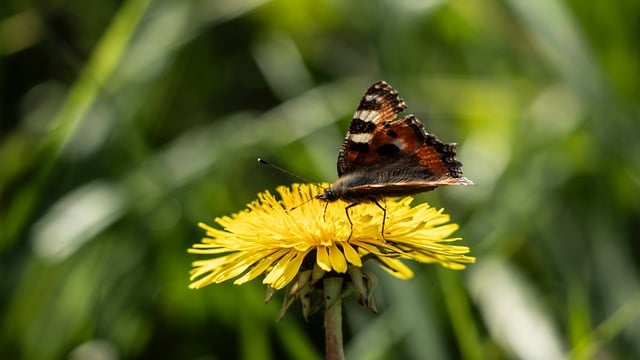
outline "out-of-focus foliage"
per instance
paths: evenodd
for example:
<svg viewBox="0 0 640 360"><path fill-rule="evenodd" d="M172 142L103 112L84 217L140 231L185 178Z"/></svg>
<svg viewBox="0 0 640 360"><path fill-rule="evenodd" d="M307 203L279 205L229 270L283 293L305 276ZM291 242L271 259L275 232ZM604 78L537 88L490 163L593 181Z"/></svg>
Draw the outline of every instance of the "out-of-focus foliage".
<svg viewBox="0 0 640 360"><path fill-rule="evenodd" d="M403 282L380 272L379 315L369 314L349 300L345 312L346 351L348 359L497 358L640 358L640 45L640 1L595 2L550 0L454 1L384 0L377 1L209 0L39 1L7 0L0 5L0 353L2 357L31 359L92 358L322 359L322 318L305 323L295 310L276 324L279 298L265 306L260 281L240 287L225 283L197 291L187 290L190 263L197 258L185 250L204 235L194 224L240 210L260 191L296 181L254 162L261 155L315 181L333 181L337 151L352 113L367 86L381 78L391 83L428 128L446 142L457 141L466 176L478 183L474 187L443 189L418 197L446 209L462 227L460 232L478 260L464 272L412 265L417 277Z"/></svg>

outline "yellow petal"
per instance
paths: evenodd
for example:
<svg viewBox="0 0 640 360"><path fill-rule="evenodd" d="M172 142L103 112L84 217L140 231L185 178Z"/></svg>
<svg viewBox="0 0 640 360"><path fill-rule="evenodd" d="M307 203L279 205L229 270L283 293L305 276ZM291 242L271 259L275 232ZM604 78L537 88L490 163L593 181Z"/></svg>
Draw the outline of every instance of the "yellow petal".
<svg viewBox="0 0 640 360"><path fill-rule="evenodd" d="M317 257L316 261L318 265L322 270L327 271L327 272L332 270L331 263L328 252L327 251L327 247L325 246L321 246L316 249L316 257Z"/></svg>
<svg viewBox="0 0 640 360"><path fill-rule="evenodd" d="M341 244L343 249L344 254L348 262L356 266L361 267L362 267L362 260L357 252L349 243L343 242L339 244Z"/></svg>
<svg viewBox="0 0 640 360"><path fill-rule="evenodd" d="M384 257L378 257L377 260L381 262L384 266L383 267L386 271L390 273L396 277L402 279L408 279L413 277L413 272L404 264L400 260L392 258Z"/></svg>
<svg viewBox="0 0 640 360"><path fill-rule="evenodd" d="M332 269L339 273L345 273L347 270L347 263L345 258L343 254L337 246L334 245L329 248L329 255L331 263Z"/></svg>
<svg viewBox="0 0 640 360"><path fill-rule="evenodd" d="M276 289L280 289L287 285L298 273L303 260L306 254L293 251L294 252L288 252L278 263L271 272L268 273L263 282L263 283L267 284Z"/></svg>

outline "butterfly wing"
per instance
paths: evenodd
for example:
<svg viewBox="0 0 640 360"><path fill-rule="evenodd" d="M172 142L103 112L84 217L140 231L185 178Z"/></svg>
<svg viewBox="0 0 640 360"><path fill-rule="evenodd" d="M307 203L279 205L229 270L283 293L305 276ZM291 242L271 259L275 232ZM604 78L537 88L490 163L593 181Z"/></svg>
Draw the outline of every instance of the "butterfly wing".
<svg viewBox="0 0 640 360"><path fill-rule="evenodd" d="M430 180L429 179L408 181L393 183L370 184L352 187L345 191L344 196L348 199L355 201L371 200L389 197L397 197L411 195L429 191L441 186L458 185L474 185L468 178L446 178Z"/></svg>
<svg viewBox="0 0 640 360"><path fill-rule="evenodd" d="M338 176L348 173L370 161L371 141L373 140L374 134L384 123L394 121L399 113L401 113L406 108L406 104L398 95L397 91L384 81L380 81L370 86L363 96L350 124L346 136L339 153L337 165L338 171Z"/></svg>
<svg viewBox="0 0 640 360"><path fill-rule="evenodd" d="M440 141L435 135L427 133L422 123L412 115L402 118L395 117L407 107L394 89L385 82L380 82L371 86L365 94L355 114L340 152L338 166L340 178L336 184L344 196L355 200L360 196L366 198L407 195L431 190L439 186L473 184L470 180L462 177L461 164L456 158L455 153L456 144L447 144Z"/></svg>
<svg viewBox="0 0 640 360"><path fill-rule="evenodd" d="M434 135L426 132L422 123L414 115L410 115L397 121L387 124L373 134L372 145L373 152L363 162L372 164L376 157L387 169L406 168L413 168L409 172L413 171L423 175L413 180L443 181L448 184L449 178L458 179L464 182L469 180L462 178L462 165L456 158L456 143L447 144L442 142ZM387 180L391 183L396 181L392 178Z"/></svg>
<svg viewBox="0 0 640 360"><path fill-rule="evenodd" d="M441 142L434 136L423 131L420 123L414 117L410 116L394 123L386 128L398 134L395 141L377 144L373 148L377 155L372 155L370 161L366 161L364 166L360 166L340 177L333 185L332 191L335 196L349 202L366 202L378 200L387 197L394 197L411 195L432 190L440 186L461 185L472 185L472 181L462 176L461 164L455 157L455 144L445 144ZM412 131L421 129L420 135L402 137ZM385 137L393 137L385 133Z"/></svg>
<svg viewBox="0 0 640 360"><path fill-rule="evenodd" d="M353 203L376 201L383 198L410 195L431 190L440 186L473 184L470 180L462 176L461 163L456 159L455 152L456 144L444 144L434 135L427 133L420 121L412 115L397 119L397 115L405 109L406 105L395 90L385 82L381 81L372 85L365 93L355 113L340 151L337 164L339 177L334 184L317 198L326 201L342 200Z"/></svg>

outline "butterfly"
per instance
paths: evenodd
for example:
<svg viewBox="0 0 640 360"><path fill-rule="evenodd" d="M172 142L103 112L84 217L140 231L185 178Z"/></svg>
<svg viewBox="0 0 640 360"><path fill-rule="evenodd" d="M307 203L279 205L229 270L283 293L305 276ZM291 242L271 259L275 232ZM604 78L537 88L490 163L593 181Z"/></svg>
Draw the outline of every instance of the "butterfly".
<svg viewBox="0 0 640 360"><path fill-rule="evenodd" d="M380 81L370 86L363 96L350 124L345 138L339 152L337 164L338 178L332 186L315 197L327 203L342 200L350 204L345 209L349 223L353 226L349 214L349 208L362 203L373 203L383 210L382 234L384 238L384 225L386 217L386 210L379 202L385 198L412 195L432 190L440 186L459 185L473 185L472 181L462 176L461 163L455 158L456 143L445 144L434 135L427 133L422 123L413 114L398 118L397 116L407 108L406 104L399 96L397 91L384 81Z"/></svg>

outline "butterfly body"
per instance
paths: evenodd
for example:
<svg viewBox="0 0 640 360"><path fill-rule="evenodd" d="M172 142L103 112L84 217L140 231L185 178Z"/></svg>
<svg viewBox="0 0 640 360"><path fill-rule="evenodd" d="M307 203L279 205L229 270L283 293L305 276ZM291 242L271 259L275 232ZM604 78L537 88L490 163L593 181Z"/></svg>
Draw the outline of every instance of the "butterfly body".
<svg viewBox="0 0 640 360"><path fill-rule="evenodd" d="M350 203L349 207L366 202L373 202L382 208L378 201L388 197L395 197L411 195L432 190L440 186L473 184L470 180L462 176L461 164L455 157L455 144L445 144L427 132L421 122L413 114L397 119L397 115L405 109L406 105L395 90L383 80L372 85L364 95L355 113L338 156L338 179L332 186L316 198L329 202L340 200Z"/></svg>

